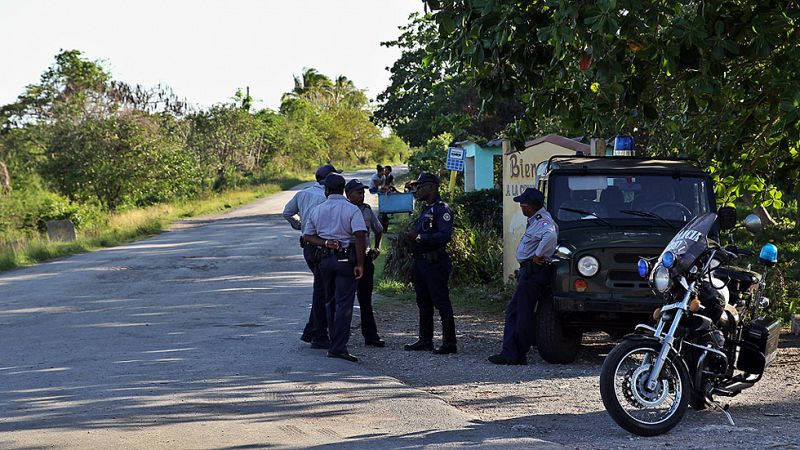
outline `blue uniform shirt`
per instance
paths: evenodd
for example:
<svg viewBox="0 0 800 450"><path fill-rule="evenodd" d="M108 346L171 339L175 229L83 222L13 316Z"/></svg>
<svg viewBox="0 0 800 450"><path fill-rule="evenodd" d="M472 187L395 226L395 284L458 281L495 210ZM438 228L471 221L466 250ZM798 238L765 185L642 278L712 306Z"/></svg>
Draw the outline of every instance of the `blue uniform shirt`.
<svg viewBox="0 0 800 450"><path fill-rule="evenodd" d="M410 247L412 252L428 252L444 248L448 242L452 239L453 227L453 214L448 204L444 202L441 198L437 196L433 203L426 206L422 211L419 217L414 224L414 230L420 237L420 243L413 242Z"/></svg>
<svg viewBox="0 0 800 450"><path fill-rule="evenodd" d="M557 245L558 228L551 216L543 207L531 216L528 218L526 230L519 244L515 255L518 262L522 262L538 256L542 256L551 261Z"/></svg>
<svg viewBox="0 0 800 450"><path fill-rule="evenodd" d="M366 239L367 246L371 245L370 244L370 231L376 233L383 233L384 229L379 219L375 213L368 204L364 203L358 206L362 213L367 228Z"/></svg>
<svg viewBox="0 0 800 450"><path fill-rule="evenodd" d="M308 219L305 223L304 235L316 235L323 239L341 241L342 247L346 247L355 242L355 232L367 230L361 210L355 205L351 203L341 194L330 194L323 203L313 209Z"/></svg>
<svg viewBox="0 0 800 450"><path fill-rule="evenodd" d="M326 200L324 186L318 182L313 185L296 193L292 199L286 204L283 212L283 216L293 227L296 223L295 215L299 215L300 219L300 228L301 232L304 230L306 222L312 210L317 206Z"/></svg>

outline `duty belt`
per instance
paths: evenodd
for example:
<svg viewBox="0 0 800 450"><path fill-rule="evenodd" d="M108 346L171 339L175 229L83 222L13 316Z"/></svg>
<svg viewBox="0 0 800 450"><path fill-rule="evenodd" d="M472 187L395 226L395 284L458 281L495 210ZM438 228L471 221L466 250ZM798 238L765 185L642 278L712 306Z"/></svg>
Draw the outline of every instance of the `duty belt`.
<svg viewBox="0 0 800 450"><path fill-rule="evenodd" d="M526 269L530 273L537 273L541 271L549 269L552 263L548 261L542 264L538 264L534 263L532 259L530 259L520 262L520 267Z"/></svg>
<svg viewBox="0 0 800 450"><path fill-rule="evenodd" d="M318 251L319 251L322 256L335 256L339 260L349 260L354 253L355 249L354 245L351 245L348 247L336 250L325 247L320 247Z"/></svg>
<svg viewBox="0 0 800 450"><path fill-rule="evenodd" d="M444 253L443 249L437 249L432 251L424 252L417 252L413 253L414 259L419 260L424 260L430 263L435 263L444 258Z"/></svg>

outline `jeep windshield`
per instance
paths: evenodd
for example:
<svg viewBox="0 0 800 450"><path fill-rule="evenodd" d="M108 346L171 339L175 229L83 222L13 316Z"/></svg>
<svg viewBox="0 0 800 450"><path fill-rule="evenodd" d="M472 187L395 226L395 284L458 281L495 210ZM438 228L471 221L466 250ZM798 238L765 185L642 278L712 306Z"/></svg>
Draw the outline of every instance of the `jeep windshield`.
<svg viewBox="0 0 800 450"><path fill-rule="evenodd" d="M693 177L689 176L675 177L669 174L623 175L617 173L608 175L600 174L574 174L552 175L549 187L548 209L561 225L586 225L585 221L597 222L598 226L633 224L653 224L668 225L677 229L696 216L710 212L713 208L713 194L710 180L706 177Z"/></svg>

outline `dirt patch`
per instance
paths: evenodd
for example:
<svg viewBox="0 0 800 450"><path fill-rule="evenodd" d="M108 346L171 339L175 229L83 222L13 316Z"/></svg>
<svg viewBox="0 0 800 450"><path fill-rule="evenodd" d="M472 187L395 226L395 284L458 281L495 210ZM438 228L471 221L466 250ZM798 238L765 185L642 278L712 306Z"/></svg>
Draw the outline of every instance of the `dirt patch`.
<svg viewBox="0 0 800 450"><path fill-rule="evenodd" d="M365 348L355 319L350 351L359 356L363 365L430 393L485 422L491 422L572 448L641 448L648 447L703 448L800 448L800 338L787 333L781 336L781 348L776 362L769 369L763 380L754 387L731 399L721 398L722 404L729 403L736 427L729 426L723 414L717 411L688 411L682 422L668 434L651 438L634 436L619 428L605 411L600 398L598 383L601 363L615 343L603 333L586 334L577 362L570 365L552 365L543 361L535 350L529 353L529 366L495 366L486 360L489 355L499 352L502 338L503 318L500 314L460 314L456 307L456 322L459 350L457 355L440 356L425 352L405 352L402 345L416 340L417 310L413 303L376 299L376 310L379 331L388 344L384 349ZM437 323L436 340L440 338L440 327Z"/></svg>

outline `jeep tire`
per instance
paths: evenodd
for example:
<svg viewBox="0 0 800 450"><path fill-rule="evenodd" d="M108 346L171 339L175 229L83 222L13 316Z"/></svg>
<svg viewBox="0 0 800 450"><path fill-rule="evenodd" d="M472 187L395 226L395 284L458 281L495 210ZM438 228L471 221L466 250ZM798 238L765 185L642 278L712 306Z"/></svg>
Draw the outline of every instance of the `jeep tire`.
<svg viewBox="0 0 800 450"><path fill-rule="evenodd" d="M565 326L560 316L555 309L552 296L546 296L539 301L536 315L535 336L540 356L547 362L557 364L568 364L575 361L582 339L582 330Z"/></svg>

